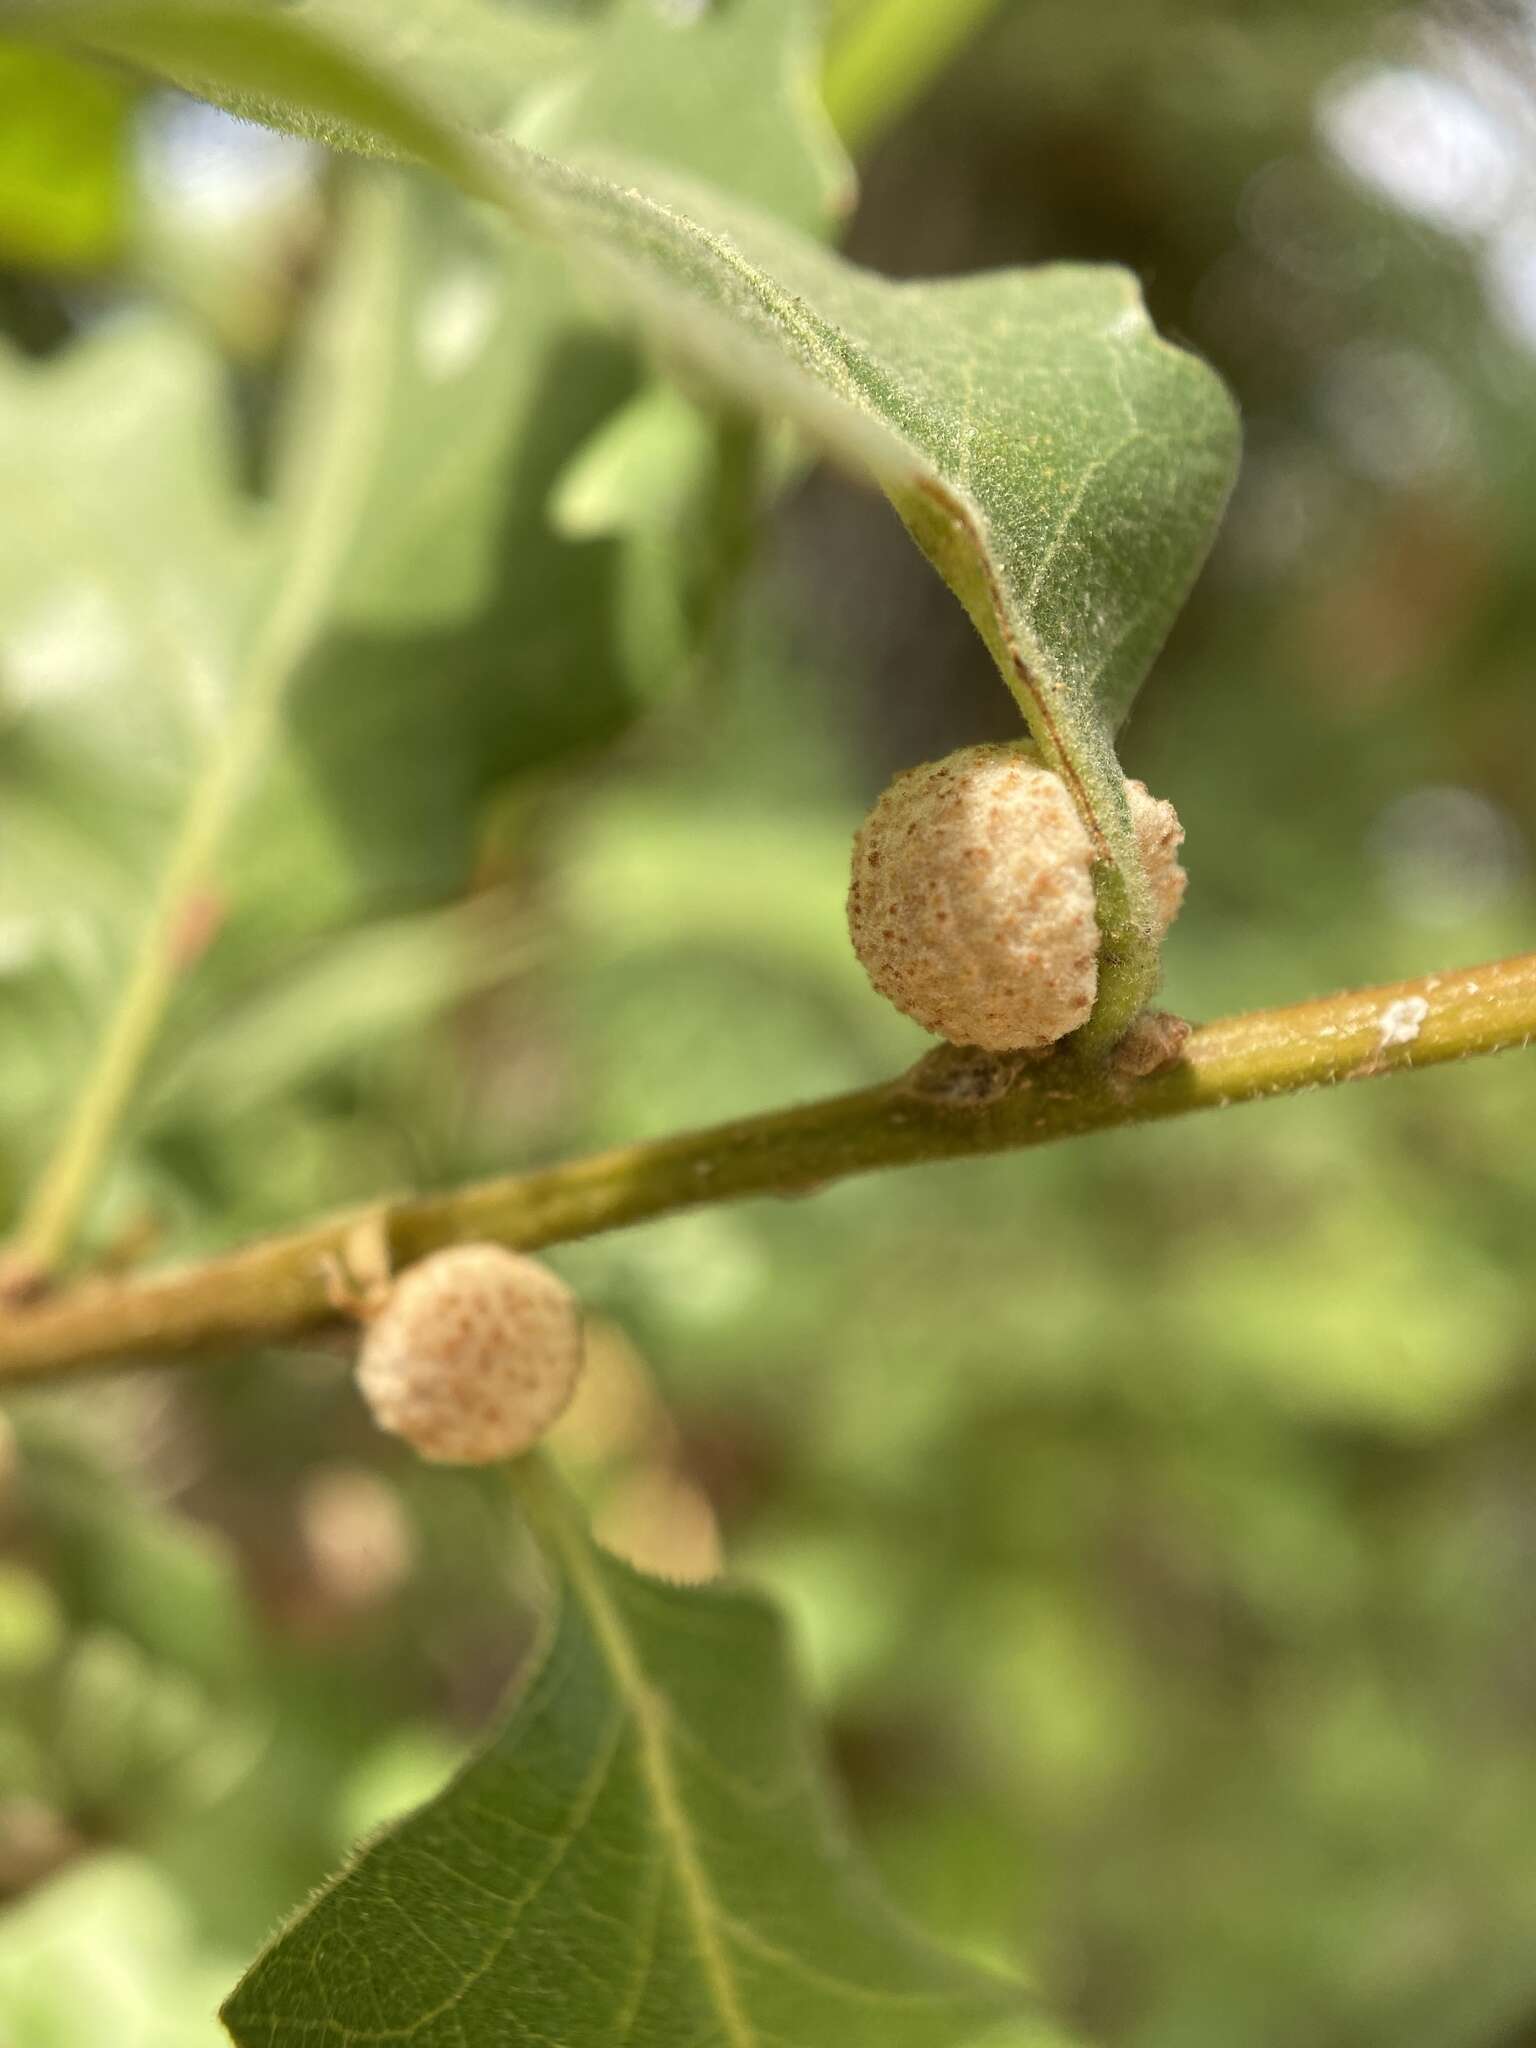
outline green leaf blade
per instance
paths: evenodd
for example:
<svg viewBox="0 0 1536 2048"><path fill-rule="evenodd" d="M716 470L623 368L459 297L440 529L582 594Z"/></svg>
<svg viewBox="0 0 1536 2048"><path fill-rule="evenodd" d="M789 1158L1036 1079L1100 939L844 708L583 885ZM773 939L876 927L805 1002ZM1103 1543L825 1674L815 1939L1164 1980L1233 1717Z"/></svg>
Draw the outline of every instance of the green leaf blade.
<svg viewBox="0 0 1536 2048"><path fill-rule="evenodd" d="M101 267L117 259L123 246L127 213L126 168L131 97L119 82L44 49L0 45L0 260L66 273Z"/></svg>
<svg viewBox="0 0 1536 2048"><path fill-rule="evenodd" d="M1023 2002L1017 1987L960 1964L906 1929L887 1909L830 1815L776 1614L761 1601L729 1589L685 1589L643 1579L567 1530L556 1539L565 1587L547 1648L504 1728L438 1799L378 1839L253 1968L224 2011L239 2048L296 2048L325 2039L408 2039L419 2048L485 2048L517 2039L649 2048L821 2048L957 2048Z"/></svg>

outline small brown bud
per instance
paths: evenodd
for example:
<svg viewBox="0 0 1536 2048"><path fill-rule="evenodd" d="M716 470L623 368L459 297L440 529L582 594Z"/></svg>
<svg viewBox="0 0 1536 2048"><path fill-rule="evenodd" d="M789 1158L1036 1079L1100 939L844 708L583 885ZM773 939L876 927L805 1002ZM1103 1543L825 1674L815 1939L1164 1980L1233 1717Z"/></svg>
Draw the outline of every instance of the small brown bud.
<svg viewBox="0 0 1536 2048"><path fill-rule="evenodd" d="M1178 1062L1194 1028L1187 1020L1166 1012L1147 1009L1139 1016L1114 1051L1113 1064L1117 1072L1131 1079L1145 1078Z"/></svg>

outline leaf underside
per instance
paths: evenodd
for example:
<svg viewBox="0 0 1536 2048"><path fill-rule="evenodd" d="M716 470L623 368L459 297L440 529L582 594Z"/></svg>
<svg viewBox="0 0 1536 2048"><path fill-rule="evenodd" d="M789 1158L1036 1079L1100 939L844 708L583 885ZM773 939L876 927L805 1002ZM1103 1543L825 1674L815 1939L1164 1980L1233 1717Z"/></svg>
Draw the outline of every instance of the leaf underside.
<svg viewBox="0 0 1536 2048"><path fill-rule="evenodd" d="M224 2019L239 2048L318 2048L332 2042L410 2042L414 2048L581 2042L641 2048L961 2048L1022 2003L1018 1988L950 1959L891 1915L832 1819L774 1613L756 1598L723 1589L686 1589L650 1580L586 1547L566 1561L556 1622L505 1726L438 1798L375 1840L253 1967L226 2005Z"/></svg>

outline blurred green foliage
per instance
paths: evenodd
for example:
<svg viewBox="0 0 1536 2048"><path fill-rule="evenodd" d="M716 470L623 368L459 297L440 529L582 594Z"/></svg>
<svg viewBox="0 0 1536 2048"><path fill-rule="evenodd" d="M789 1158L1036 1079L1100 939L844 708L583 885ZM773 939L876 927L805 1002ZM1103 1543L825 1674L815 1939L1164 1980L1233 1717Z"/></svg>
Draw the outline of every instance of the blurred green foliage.
<svg viewBox="0 0 1536 2048"><path fill-rule="evenodd" d="M601 1323L599 1396L567 1447L615 1541L682 1571L724 1550L788 1605L861 1828L911 1912L984 1958L1023 1963L1084 2040L1127 2048L1518 2048L1536 2022L1536 1417L1531 1269L1536 1071L1519 1061L680 1219L559 1253ZM400 249L393 468L354 565L343 629L315 661L176 1010L94 1235L100 1258L196 1250L387 1188L429 1186L873 1079L921 1048L863 986L840 927L847 836L890 769L1016 722L965 620L877 502L818 475L777 514L728 637L701 627L724 449L691 411L655 423L649 373L544 260L510 253L476 211L413 188ZM1131 10L1018 0L868 149L852 251L901 275L1057 257L1114 257L1140 270L1160 324L1213 358L1244 403L1250 452L1223 546L1128 730L1125 765L1181 808L1194 883L1167 952L1166 1000L1194 1016L1522 948L1536 912L1536 595L1536 151L1518 41L1498 9L1410 20L1364 4L1168 0ZM527 1563L478 1489L375 1442L334 1356L298 1352L14 1402L0 1588L0 2034L14 2048L217 2040L209 2009L253 1948L360 1830L436 1787L528 1647ZM60 180L47 93L0 141L0 520L0 1203L13 1210L92 1044L261 558L272 427L332 218L329 173L302 149L59 72L59 91L100 94ZM686 478L660 529L634 518L669 450ZM86 550L127 604L56 572Z"/></svg>
<svg viewBox="0 0 1536 2048"><path fill-rule="evenodd" d="M0 258L63 272L101 267L114 262L123 240L129 94L124 85L47 50L10 47L0 53Z"/></svg>

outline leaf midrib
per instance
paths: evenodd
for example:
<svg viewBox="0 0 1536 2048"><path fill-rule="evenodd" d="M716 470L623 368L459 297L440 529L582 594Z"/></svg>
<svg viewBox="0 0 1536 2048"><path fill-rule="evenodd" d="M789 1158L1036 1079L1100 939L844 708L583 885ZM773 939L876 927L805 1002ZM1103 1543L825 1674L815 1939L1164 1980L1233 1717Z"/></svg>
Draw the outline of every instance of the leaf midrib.
<svg viewBox="0 0 1536 2048"><path fill-rule="evenodd" d="M558 1509L542 1519L545 1533L558 1550L569 1593L578 1600L619 1695L634 1724L638 1741L640 1775L661 1837L671 1854L693 1945L730 2048L759 2048L759 2037L745 2009L722 1934L723 1911L717 1899L682 1794L668 1730L666 1710L647 1678L625 1621L604 1582L596 1557L584 1532L573 1527L569 1516Z"/></svg>

